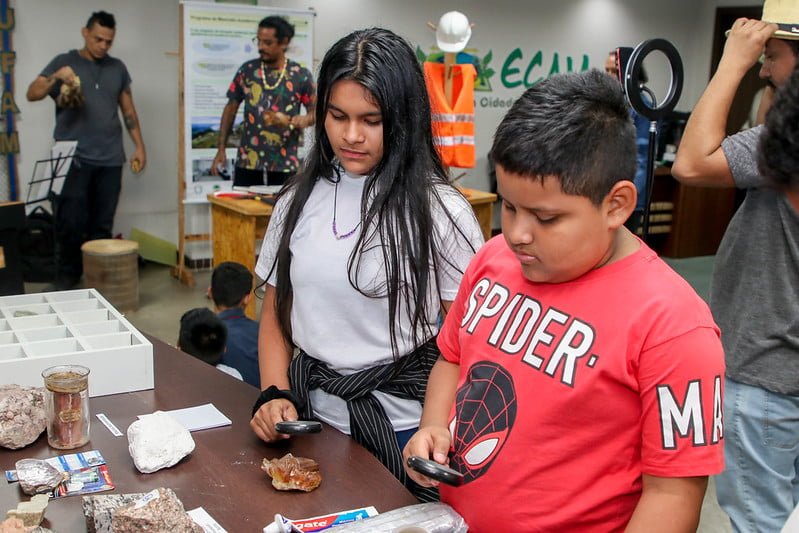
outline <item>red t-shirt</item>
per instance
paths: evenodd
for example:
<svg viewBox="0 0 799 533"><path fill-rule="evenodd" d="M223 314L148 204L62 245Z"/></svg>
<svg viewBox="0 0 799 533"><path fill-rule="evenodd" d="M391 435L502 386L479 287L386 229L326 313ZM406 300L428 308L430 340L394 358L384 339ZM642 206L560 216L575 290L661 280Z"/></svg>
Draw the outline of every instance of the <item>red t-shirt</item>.
<svg viewBox="0 0 799 533"><path fill-rule="evenodd" d="M445 358L461 366L452 423L454 453L450 465L465 474L465 483L459 488L441 486L441 497L464 517L472 532L511 531L623 531L637 504L642 491L642 473L662 477L706 476L723 470L722 419L723 350L709 309L688 284L643 244L636 253L564 284L537 284L524 278L518 261L500 235L487 243L471 262L437 341Z"/></svg>

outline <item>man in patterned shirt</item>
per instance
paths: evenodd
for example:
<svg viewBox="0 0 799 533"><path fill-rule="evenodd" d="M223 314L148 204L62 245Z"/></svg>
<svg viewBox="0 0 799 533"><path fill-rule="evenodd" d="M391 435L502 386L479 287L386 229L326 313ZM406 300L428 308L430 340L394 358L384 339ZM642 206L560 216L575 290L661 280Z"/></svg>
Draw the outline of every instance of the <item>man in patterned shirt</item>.
<svg viewBox="0 0 799 533"><path fill-rule="evenodd" d="M225 148L240 104L244 101L243 121L240 127L240 140L234 176L234 186L264 185L281 185L299 169L299 162L297 154L303 129L314 124L315 85L310 71L286 57L286 51L294 34L294 27L281 17L270 16L260 20L257 36L253 40L258 46L259 58L245 62L238 70L227 92L228 102L223 111L219 129L218 150L212 165L212 173L216 175L226 164ZM300 114L301 105L305 108L307 114Z"/></svg>

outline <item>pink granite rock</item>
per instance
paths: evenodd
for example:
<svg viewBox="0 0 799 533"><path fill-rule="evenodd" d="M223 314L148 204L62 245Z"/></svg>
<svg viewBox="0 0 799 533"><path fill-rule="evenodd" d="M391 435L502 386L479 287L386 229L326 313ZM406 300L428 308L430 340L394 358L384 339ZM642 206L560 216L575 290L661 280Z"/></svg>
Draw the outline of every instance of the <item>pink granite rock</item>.
<svg viewBox="0 0 799 533"><path fill-rule="evenodd" d="M10 385L0 385L0 446L12 449L18 449L33 443L46 428L46 417L44 403L44 388L25 387L12 384Z"/></svg>
<svg viewBox="0 0 799 533"><path fill-rule="evenodd" d="M181 502L171 489L160 488L147 493L144 497L129 505L120 508L115 511L112 518L112 529L114 533L135 533L144 531L161 532L203 533L203 529L187 515Z"/></svg>

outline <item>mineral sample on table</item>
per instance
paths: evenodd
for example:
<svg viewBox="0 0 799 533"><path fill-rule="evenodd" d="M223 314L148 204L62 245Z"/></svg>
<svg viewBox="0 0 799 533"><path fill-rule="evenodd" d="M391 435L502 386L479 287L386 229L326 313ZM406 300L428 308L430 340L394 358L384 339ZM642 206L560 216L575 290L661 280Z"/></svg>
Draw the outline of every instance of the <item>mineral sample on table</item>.
<svg viewBox="0 0 799 533"><path fill-rule="evenodd" d="M43 519L47 505L49 500L49 496L44 494L33 495L30 501L18 503L17 508L7 511L7 517L12 518L16 518L22 521L25 527L34 527L39 526Z"/></svg>
<svg viewBox="0 0 799 533"><path fill-rule="evenodd" d="M112 519L114 512L119 508L131 504L144 497L146 493L129 493L125 494L95 495L83 496L82 500L85 519L88 533L112 533Z"/></svg>
<svg viewBox="0 0 799 533"><path fill-rule="evenodd" d="M44 402L44 389L11 384L0 386L0 446L12 449L17 449L27 446L36 440L46 428L47 421Z"/></svg>
<svg viewBox="0 0 799 533"><path fill-rule="evenodd" d="M272 478L272 486L278 490L297 490L309 492L317 488L321 482L321 476L318 463L312 459L294 456L290 452L279 459L263 460L261 468Z"/></svg>
<svg viewBox="0 0 799 533"><path fill-rule="evenodd" d="M157 411L148 415L144 415L130 425L127 431L127 435L129 443L129 451L136 467L141 473L151 473L174 465L194 450L195 444L189 432L167 413L161 411Z"/></svg>
<svg viewBox="0 0 799 533"><path fill-rule="evenodd" d="M37 459L21 459L15 463L15 466L20 487L24 493L30 495L47 493L51 492L66 479L66 475L55 467L43 460Z"/></svg>
<svg viewBox="0 0 799 533"><path fill-rule="evenodd" d="M112 529L114 533L135 533L146 531L193 533L203 533L203 529L188 516L181 502L173 491L167 488L159 488L148 493L142 498L115 511L112 518Z"/></svg>

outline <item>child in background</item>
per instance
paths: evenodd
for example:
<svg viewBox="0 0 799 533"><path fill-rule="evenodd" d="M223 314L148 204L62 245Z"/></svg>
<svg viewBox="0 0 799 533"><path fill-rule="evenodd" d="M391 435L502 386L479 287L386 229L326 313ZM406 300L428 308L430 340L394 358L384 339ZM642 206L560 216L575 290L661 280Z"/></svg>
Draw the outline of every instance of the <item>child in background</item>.
<svg viewBox="0 0 799 533"><path fill-rule="evenodd" d="M240 380L242 379L241 374L235 369L221 363L227 336L226 328L219 318L208 308L194 308L184 313L180 320L180 327L177 347L181 350Z"/></svg>
<svg viewBox="0 0 799 533"><path fill-rule="evenodd" d="M557 76L539 83L518 98L497 129L492 150L502 202L502 235L490 240L471 261L438 339L442 355L431 372L419 431L410 440L403 454L449 464L465 476L460 487L440 486L441 499L465 517L471 531L658 531L695 532L708 476L723 470L721 401L724 365L719 333L707 306L687 284L623 225L635 207L635 133L619 83L597 70ZM429 487L437 483L409 469L408 474L418 483Z"/></svg>
<svg viewBox="0 0 799 533"><path fill-rule="evenodd" d="M227 342L221 362L225 365L236 369L246 383L260 388L260 379L258 363L258 323L245 315L245 309L252 297L253 275L244 265L234 262L223 262L214 269L208 293L214 304L215 311L227 329Z"/></svg>
<svg viewBox="0 0 799 533"><path fill-rule="evenodd" d="M315 144L303 171L288 182L276 202L255 272L266 282L260 322L259 351L262 393L255 406L251 425L256 434L268 443L285 437L274 430L277 421L316 417L349 435L376 456L400 481L408 482L402 466L401 448L417 427L429 371L439 355L435 342L441 314L449 307L468 262L484 240L469 202L449 183L433 142L430 105L422 72L412 46L391 31L376 28L354 32L342 38L326 53L319 70ZM422 500L437 499L436 493L407 482L410 489ZM300 354L292 358L295 346Z"/></svg>

